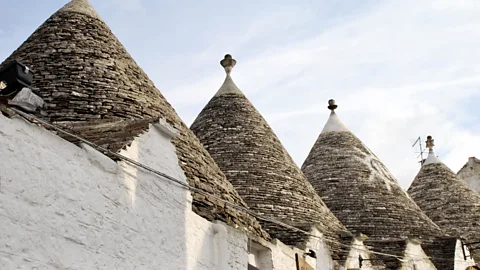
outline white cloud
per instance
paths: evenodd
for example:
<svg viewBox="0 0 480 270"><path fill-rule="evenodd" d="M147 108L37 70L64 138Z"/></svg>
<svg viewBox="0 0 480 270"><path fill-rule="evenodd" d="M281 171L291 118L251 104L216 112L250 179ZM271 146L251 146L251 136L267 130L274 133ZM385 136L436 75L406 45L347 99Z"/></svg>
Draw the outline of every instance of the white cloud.
<svg viewBox="0 0 480 270"><path fill-rule="evenodd" d="M461 105L470 100L480 101L480 55L478 51L480 40L477 29L480 24L480 5L473 1L390 1L353 20L322 30L320 34L301 40L267 48L253 55L248 53L249 38L259 38L246 27L239 46L231 53L242 55L233 74L236 82L264 115L298 164L302 163L322 128L328 115L326 103L329 98L335 98L340 105L338 112L342 119L385 163L406 189L418 170L415 149L410 147L419 135L424 139L429 133L436 138L437 152L441 159L454 170L458 169L473 155L480 156L480 137L470 126L480 112ZM224 74L219 66L213 66L209 76L189 79L178 83L178 87L165 94L186 121L190 123L222 83ZM286 24L279 27L271 21L259 20L261 33L283 29ZM208 56L221 50L213 47L208 50ZM285 14L279 12L274 18L280 21ZM287 21L296 22L290 14ZM278 32L288 36L288 30ZM299 20L300 25L310 20ZM221 55L215 55L219 60Z"/></svg>

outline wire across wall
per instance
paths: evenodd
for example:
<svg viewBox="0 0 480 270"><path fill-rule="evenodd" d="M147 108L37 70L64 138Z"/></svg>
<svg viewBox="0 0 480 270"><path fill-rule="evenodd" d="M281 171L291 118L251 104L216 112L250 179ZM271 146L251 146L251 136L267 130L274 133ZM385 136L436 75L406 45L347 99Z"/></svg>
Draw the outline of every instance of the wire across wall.
<svg viewBox="0 0 480 270"><path fill-rule="evenodd" d="M108 154L152 173L176 184L192 192L198 193L216 200L220 201L233 208L241 211L261 220L273 223L280 226L303 234L312 238L313 238L338 245L346 249L341 250L348 252L352 249L354 249L372 254L394 258L399 260L402 262L423 261L428 261L432 259L454 261L463 263L466 261L453 260L446 258L442 258L427 256L418 257L414 254L405 253L406 256L401 256L385 252L366 250L365 246L353 244L348 245L340 242L336 239L325 236L318 236L280 221L261 215L243 206L233 203L218 196L207 192L201 189L191 186L183 181L132 159L101 146L89 140L83 138L78 135L66 130L65 129L33 115L22 111L16 108L11 107L10 109L31 122L37 122L42 125L76 139L104 153L108 153ZM406 261L405 257L411 257ZM353 259L357 259L359 258L347 257Z"/></svg>

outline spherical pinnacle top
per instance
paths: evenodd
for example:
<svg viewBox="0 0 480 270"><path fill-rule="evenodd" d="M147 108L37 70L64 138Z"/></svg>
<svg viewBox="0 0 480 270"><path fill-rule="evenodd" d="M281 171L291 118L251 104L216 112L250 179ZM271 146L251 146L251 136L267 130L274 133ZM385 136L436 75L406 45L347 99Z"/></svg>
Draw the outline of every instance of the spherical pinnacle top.
<svg viewBox="0 0 480 270"><path fill-rule="evenodd" d="M333 111L337 108L339 107L337 106L334 99L330 99L328 102L329 105L328 108L329 109Z"/></svg>
<svg viewBox="0 0 480 270"><path fill-rule="evenodd" d="M220 63L227 73L228 74L230 73L233 68L236 64L236 60L232 58L233 57L229 54L226 54L224 58Z"/></svg>

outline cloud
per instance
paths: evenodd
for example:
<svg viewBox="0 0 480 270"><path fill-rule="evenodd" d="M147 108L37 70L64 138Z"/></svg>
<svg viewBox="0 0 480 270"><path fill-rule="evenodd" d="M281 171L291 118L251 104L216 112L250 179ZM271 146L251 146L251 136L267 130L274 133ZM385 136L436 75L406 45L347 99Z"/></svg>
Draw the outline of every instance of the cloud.
<svg viewBox="0 0 480 270"><path fill-rule="evenodd" d="M379 156L406 189L418 170L416 150L410 146L420 136L432 135L436 140L436 154L456 172L470 156L480 156L479 134L480 70L480 38L477 33L480 26L480 7L475 0L400 1L349 1L335 4L331 1L299 1L292 4L287 1L250 1L230 3L210 2L180 6L176 1L111 0L90 0L141 64L187 123L191 123L222 83L225 75L218 63L225 53L230 53L239 61L233 73L234 80L265 117L299 165L303 162L328 117L327 100L334 97L340 106L337 112L345 124ZM4 58L25 39L56 7L52 5L42 14L36 12L26 17L36 22L3 29L5 33L1 36Z"/></svg>
<svg viewBox="0 0 480 270"><path fill-rule="evenodd" d="M327 118L326 102L330 98L336 98L340 106L338 112L344 123L380 157L406 189L419 169L412 144L420 136L425 140L426 135L433 135L437 143L436 152L444 162L456 171L466 162L469 156L480 155L480 136L473 126L478 121L479 109L464 104L480 101L479 86L480 57L476 48L480 47L480 37L475 34L480 24L480 7L471 1L389 1L381 4L356 17L322 28L315 34L296 40L289 40L277 46L259 38L265 33L294 34L288 29L298 29L294 15L271 11L273 15L266 15L266 19L258 19L236 33L240 46L232 46L232 55L241 55L233 74L235 81L265 117L299 165L303 162ZM218 65L203 71L201 78L194 76L177 83L176 87L164 93L189 124L223 82L223 72ZM213 45L205 54L220 60L221 49ZM307 19L298 18L298 25L303 26L319 23L312 16ZM252 34L251 25L259 25L257 33ZM248 53L253 47L257 48L255 54ZM217 36L228 35L232 33L219 33ZM275 21L288 23L276 25Z"/></svg>

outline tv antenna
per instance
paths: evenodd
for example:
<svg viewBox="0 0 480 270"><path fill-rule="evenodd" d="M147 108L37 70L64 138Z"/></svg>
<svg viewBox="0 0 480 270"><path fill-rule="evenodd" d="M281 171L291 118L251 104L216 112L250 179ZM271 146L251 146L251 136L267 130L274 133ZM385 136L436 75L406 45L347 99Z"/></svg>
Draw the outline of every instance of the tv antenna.
<svg viewBox="0 0 480 270"><path fill-rule="evenodd" d="M418 138L412 146L413 147L414 147L418 144L420 152L414 152L420 154L416 157L418 158L421 158L420 162L419 162L422 167L425 159L424 158L425 149L423 149L422 144L421 137L419 136Z"/></svg>

